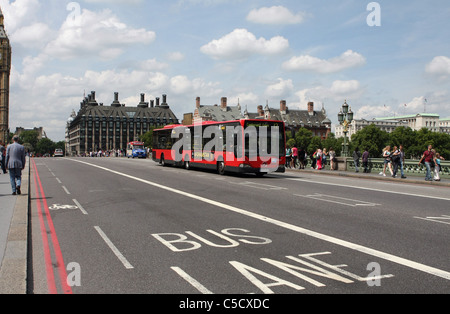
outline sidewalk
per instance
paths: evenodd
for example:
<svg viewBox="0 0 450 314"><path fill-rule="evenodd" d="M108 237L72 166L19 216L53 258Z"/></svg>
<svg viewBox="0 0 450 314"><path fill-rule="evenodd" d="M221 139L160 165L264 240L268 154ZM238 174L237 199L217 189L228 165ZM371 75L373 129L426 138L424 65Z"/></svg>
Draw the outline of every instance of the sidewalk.
<svg viewBox="0 0 450 314"><path fill-rule="evenodd" d="M27 166L23 172L22 177L22 195L18 196L12 196L9 174L0 174L0 294L27 294L27 261L28 229L28 211L29 189L29 160L27 160Z"/></svg>
<svg viewBox="0 0 450 314"><path fill-rule="evenodd" d="M395 179L390 175L389 171L386 171L386 177L382 176L377 172L368 173L364 173L361 171L358 173L350 171L342 171L320 170L314 170L309 167L309 168L303 170L293 169L287 169L287 172L302 172L313 173L319 175L329 175L360 178L372 180L388 181L393 182L415 184L423 184L435 186L445 186L450 187L450 179L443 176L441 176L441 181L425 181L425 174L406 174L407 178L402 180L399 173Z"/></svg>

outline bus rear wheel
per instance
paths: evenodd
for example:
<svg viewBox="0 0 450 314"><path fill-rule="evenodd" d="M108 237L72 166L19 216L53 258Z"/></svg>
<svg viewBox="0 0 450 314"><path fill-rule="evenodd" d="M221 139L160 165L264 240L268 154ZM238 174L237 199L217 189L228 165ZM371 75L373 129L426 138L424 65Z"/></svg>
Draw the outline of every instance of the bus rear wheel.
<svg viewBox="0 0 450 314"><path fill-rule="evenodd" d="M221 175L225 175L225 165L224 161L219 161L217 166L217 170L220 176Z"/></svg>

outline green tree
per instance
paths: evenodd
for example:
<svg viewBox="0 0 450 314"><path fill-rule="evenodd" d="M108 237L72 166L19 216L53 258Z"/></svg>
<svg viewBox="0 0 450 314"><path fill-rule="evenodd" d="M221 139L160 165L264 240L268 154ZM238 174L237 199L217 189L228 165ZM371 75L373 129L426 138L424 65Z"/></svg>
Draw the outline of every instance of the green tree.
<svg viewBox="0 0 450 314"><path fill-rule="evenodd" d="M141 141L144 142L146 148L147 147L152 148L153 146L153 132L155 128L156 127L151 127L153 128L150 128L149 132L145 133L141 138Z"/></svg>
<svg viewBox="0 0 450 314"><path fill-rule="evenodd" d="M307 151L309 155L313 154L317 149L322 149L323 147L322 139L320 137L316 136L312 138L310 143L308 147L307 146Z"/></svg>
<svg viewBox="0 0 450 314"><path fill-rule="evenodd" d="M51 140L47 138L43 138L37 143L36 148L35 150L37 154L44 155L48 153L48 154L52 155L55 149L55 143Z"/></svg>
<svg viewBox="0 0 450 314"><path fill-rule="evenodd" d="M34 150L39 140L38 139L38 133L39 132L30 130L31 131L25 131L20 134L20 136L19 140L21 144L30 144L26 146L28 147L29 149L31 145L31 150Z"/></svg>
<svg viewBox="0 0 450 314"><path fill-rule="evenodd" d="M355 133L352 137L350 145L350 152L353 152L357 146L361 151L367 148L371 157L375 157L376 158L381 157L381 153L383 149L389 141L389 134L386 132L381 130L373 124L372 124Z"/></svg>
<svg viewBox="0 0 450 314"><path fill-rule="evenodd" d="M398 127L389 135L390 139L390 143L389 144L391 147L403 145L406 154L406 158L410 158L411 156L415 154L415 150L417 149L416 142L417 133L408 127Z"/></svg>
<svg viewBox="0 0 450 314"><path fill-rule="evenodd" d="M300 128L296 134L295 133L295 137L296 143L298 148L303 148L306 150L307 150L313 138L313 132L305 128Z"/></svg>

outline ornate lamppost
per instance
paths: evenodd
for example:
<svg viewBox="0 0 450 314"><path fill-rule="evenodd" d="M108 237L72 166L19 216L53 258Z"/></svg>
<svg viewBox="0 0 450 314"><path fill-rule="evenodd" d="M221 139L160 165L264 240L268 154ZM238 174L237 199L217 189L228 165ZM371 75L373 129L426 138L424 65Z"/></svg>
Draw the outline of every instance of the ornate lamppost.
<svg viewBox="0 0 450 314"><path fill-rule="evenodd" d="M354 114L349 106L346 101L345 102L339 114L338 115L338 119L341 126L343 126L344 140L344 142L342 146L342 151L341 156L344 157L349 157L349 140L347 136L349 132L349 127L352 122L353 122Z"/></svg>

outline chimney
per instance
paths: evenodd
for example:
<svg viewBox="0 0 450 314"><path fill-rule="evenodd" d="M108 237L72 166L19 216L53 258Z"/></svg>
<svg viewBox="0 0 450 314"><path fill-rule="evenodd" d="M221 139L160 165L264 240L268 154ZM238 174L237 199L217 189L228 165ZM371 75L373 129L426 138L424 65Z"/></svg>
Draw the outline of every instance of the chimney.
<svg viewBox="0 0 450 314"><path fill-rule="evenodd" d="M201 99L202 98L198 97L196 99L196 107L197 109L201 107Z"/></svg>
<svg viewBox="0 0 450 314"><path fill-rule="evenodd" d="M285 100L282 100L280 103L280 111L284 113L285 115L287 111L287 104Z"/></svg>
<svg viewBox="0 0 450 314"><path fill-rule="evenodd" d="M90 93L88 100L89 98L89 105L93 106L97 106L98 105L95 98L95 91L92 91L91 94Z"/></svg>
<svg viewBox="0 0 450 314"><path fill-rule="evenodd" d="M156 98L156 106L159 107L160 105L160 98Z"/></svg>
<svg viewBox="0 0 450 314"><path fill-rule="evenodd" d="M153 108L154 108L155 105L154 100L151 100L150 103L150 107Z"/></svg>
<svg viewBox="0 0 450 314"><path fill-rule="evenodd" d="M148 103L145 102L145 94L143 93L141 93L141 100L138 106L140 108L148 108Z"/></svg>
<svg viewBox="0 0 450 314"><path fill-rule="evenodd" d="M225 111L227 110L227 98L225 97L224 96L221 100L221 109Z"/></svg>
<svg viewBox="0 0 450 314"><path fill-rule="evenodd" d="M110 105L113 107L120 107L121 105L119 101L119 94L120 93L116 92L114 94L114 100L112 104Z"/></svg>
<svg viewBox="0 0 450 314"><path fill-rule="evenodd" d="M162 105L165 106L167 106L167 95L164 94L162 97L163 97L163 101Z"/></svg>
<svg viewBox="0 0 450 314"><path fill-rule="evenodd" d="M314 113L314 102L309 102L308 105L308 113L311 115L315 114Z"/></svg>

